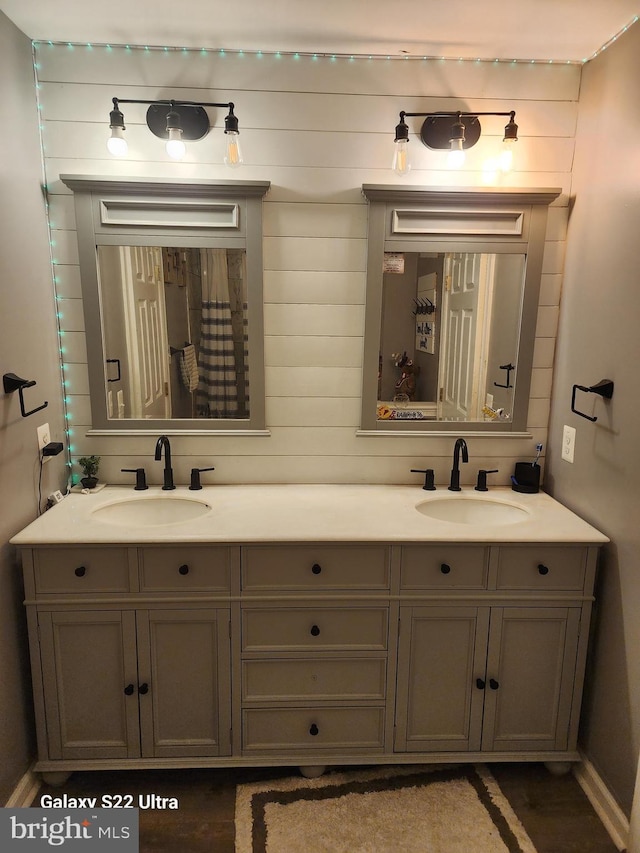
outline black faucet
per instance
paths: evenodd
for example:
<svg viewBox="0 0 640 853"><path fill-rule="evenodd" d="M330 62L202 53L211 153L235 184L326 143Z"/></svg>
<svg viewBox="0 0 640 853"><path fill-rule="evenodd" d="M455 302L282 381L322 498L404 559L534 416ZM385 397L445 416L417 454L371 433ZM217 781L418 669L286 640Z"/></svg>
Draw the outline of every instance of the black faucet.
<svg viewBox="0 0 640 853"><path fill-rule="evenodd" d="M468 460L468 450L466 442L463 438L458 438L454 446L453 459L453 467L451 471L451 477L448 489L454 491L461 491L461 488L459 484L459 470L460 452L462 449L462 461L467 464Z"/></svg>
<svg viewBox="0 0 640 853"><path fill-rule="evenodd" d="M165 490L172 490L176 488L173 479L173 471L171 465L171 452L170 443L168 437L163 435L158 438L155 449L155 460L160 462L163 448L164 446L165 456L164 481L162 489Z"/></svg>

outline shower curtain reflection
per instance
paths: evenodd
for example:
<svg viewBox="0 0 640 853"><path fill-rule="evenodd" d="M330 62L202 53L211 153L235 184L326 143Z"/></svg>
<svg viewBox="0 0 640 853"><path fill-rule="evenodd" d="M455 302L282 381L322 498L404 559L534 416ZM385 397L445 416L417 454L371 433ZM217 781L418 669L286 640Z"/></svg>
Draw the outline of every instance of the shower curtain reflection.
<svg viewBox="0 0 640 853"><path fill-rule="evenodd" d="M197 393L197 416L204 418L247 418L249 414L248 384L246 370L247 348L246 299L246 267L244 250L222 249L201 249L202 296L202 309L198 359L199 381Z"/></svg>

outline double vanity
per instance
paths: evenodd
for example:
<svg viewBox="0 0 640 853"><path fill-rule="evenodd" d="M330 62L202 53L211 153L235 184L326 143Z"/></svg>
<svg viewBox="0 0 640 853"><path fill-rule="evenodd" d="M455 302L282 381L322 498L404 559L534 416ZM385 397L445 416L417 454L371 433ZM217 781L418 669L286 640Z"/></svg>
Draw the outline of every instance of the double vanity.
<svg viewBox="0 0 640 853"><path fill-rule="evenodd" d="M91 494L73 493L12 539L22 557L38 741L37 769L55 784L77 769L203 767L242 765L300 765L308 774L332 764L529 760L560 764L578 760L576 744L598 549L608 538L544 493L518 494L507 488L424 491L417 486L302 485L244 485L136 491L132 487L110 486Z"/></svg>

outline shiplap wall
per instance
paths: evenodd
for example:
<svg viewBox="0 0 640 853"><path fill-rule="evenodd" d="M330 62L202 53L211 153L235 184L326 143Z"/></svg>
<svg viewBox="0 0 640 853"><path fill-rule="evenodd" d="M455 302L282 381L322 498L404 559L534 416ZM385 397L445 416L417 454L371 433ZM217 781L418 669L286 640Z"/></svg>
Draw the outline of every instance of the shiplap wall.
<svg viewBox="0 0 640 853"><path fill-rule="evenodd" d="M130 481L119 469L145 465L151 483L161 483L161 465L152 461L155 440L152 435L86 436L90 420L83 316L72 196L58 178L63 173L121 176L269 180L272 187L264 201L264 280L267 437L174 435L171 439L177 482L187 482L190 467L215 464L214 483L261 482L418 483L410 468L434 466L437 484L448 481L454 437L358 436L362 371L366 261L367 204L360 191L363 183L472 186L484 184L482 164L502 140L503 119L484 119L482 140L468 154L464 170L442 170L442 154L430 151L413 137L411 174L400 180L390 169L398 111L468 110L491 111L516 110L520 129L516 169L501 181L507 186L563 188L561 196L550 209L539 311L528 425L532 438L469 438L470 464L463 467L462 484L473 484L478 467L500 468L492 481L508 485L515 460L531 458L537 441L546 442L581 68L576 65L233 54L39 44L36 48L37 74L57 288L73 457L90 453L102 456L101 479L116 483ZM234 101L239 119L245 165L234 173L222 166L224 110L209 111L216 125L204 141L190 144L184 161L169 161L162 143L145 128L145 106L123 105L130 156L122 161L107 155L108 116L112 98L178 98L196 101ZM409 119L412 130L418 131L422 119Z"/></svg>

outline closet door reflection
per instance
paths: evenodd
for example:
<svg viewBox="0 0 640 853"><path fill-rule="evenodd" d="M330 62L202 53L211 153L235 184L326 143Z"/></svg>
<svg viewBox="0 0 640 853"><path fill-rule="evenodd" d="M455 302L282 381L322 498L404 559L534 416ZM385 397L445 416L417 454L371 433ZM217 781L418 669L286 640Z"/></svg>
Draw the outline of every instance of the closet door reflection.
<svg viewBox="0 0 640 853"><path fill-rule="evenodd" d="M109 245L98 247L98 264L105 361L108 419L184 419L249 418L246 253L244 249L212 249Z"/></svg>

